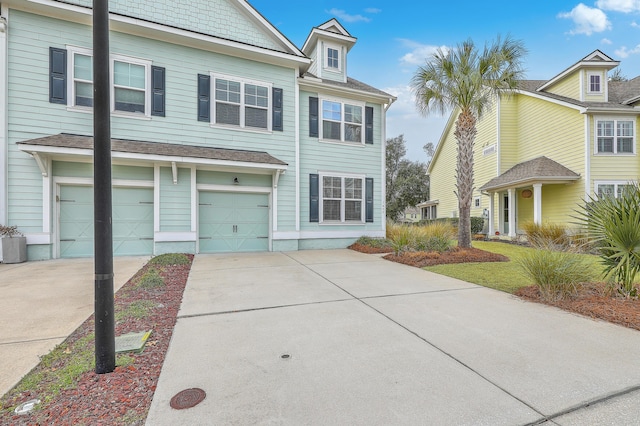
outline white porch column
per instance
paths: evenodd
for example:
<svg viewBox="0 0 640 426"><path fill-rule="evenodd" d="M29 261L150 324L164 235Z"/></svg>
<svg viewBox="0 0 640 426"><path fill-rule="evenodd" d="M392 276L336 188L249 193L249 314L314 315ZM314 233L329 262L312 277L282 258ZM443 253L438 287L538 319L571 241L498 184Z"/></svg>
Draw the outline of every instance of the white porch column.
<svg viewBox="0 0 640 426"><path fill-rule="evenodd" d="M542 224L542 209L541 190L542 184L537 183L533 185L533 191L534 213L534 222L537 226Z"/></svg>
<svg viewBox="0 0 640 426"><path fill-rule="evenodd" d="M492 236L495 234L494 213L494 199L495 193L491 192L489 195L490 199L488 215L488 236Z"/></svg>
<svg viewBox="0 0 640 426"><path fill-rule="evenodd" d="M515 188L509 188L508 191L508 217L509 229L508 236L514 238L516 237L516 200L515 195L516 193Z"/></svg>

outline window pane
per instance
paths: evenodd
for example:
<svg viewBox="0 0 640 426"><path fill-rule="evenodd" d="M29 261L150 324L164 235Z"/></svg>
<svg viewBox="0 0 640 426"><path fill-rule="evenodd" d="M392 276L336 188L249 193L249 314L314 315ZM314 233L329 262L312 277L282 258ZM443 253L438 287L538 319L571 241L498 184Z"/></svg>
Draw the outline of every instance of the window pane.
<svg viewBox="0 0 640 426"><path fill-rule="evenodd" d="M597 136L609 136L613 137L614 135L613 131L614 127L614 122L612 121L598 121L597 126Z"/></svg>
<svg viewBox="0 0 640 426"><path fill-rule="evenodd" d="M614 187L616 187L612 184L606 184L602 185L598 185L597 190L597 194L599 198L601 198L609 196L613 196L614 192Z"/></svg>
<svg viewBox="0 0 640 426"><path fill-rule="evenodd" d="M91 83L87 83L75 82L75 105L80 106L86 106L93 107L93 87Z"/></svg>
<svg viewBox="0 0 640 426"><path fill-rule="evenodd" d="M339 68L338 61L338 59L339 51L335 49L329 48L327 50L327 64L329 68Z"/></svg>
<svg viewBox="0 0 640 426"><path fill-rule="evenodd" d="M335 221L340 221L340 200L323 200L323 220L328 221L334 220Z"/></svg>
<svg viewBox="0 0 640 426"><path fill-rule="evenodd" d="M143 91L133 90L121 88L115 88L115 110L131 112L138 112L145 113L145 92Z"/></svg>
<svg viewBox="0 0 640 426"><path fill-rule="evenodd" d="M361 136L362 125L345 124L345 141L356 142L360 142L362 141Z"/></svg>
<svg viewBox="0 0 640 426"><path fill-rule="evenodd" d="M622 137L632 137L633 135L633 122L631 121L618 121L617 124L617 136Z"/></svg>
<svg viewBox="0 0 640 426"><path fill-rule="evenodd" d="M628 191L632 189L633 187L632 185L619 184L617 187L616 196L619 197L626 191Z"/></svg>
<svg viewBox="0 0 640 426"><path fill-rule="evenodd" d="M328 177L324 176L323 179L323 198L341 198L342 194L341 193L341 178L337 177Z"/></svg>
<svg viewBox="0 0 640 426"><path fill-rule="evenodd" d="M222 79L216 79L215 88L215 96L216 100L217 100L235 103L240 103L240 84L241 83Z"/></svg>
<svg viewBox="0 0 640 426"><path fill-rule="evenodd" d="M145 89L145 67L141 65L127 63L118 61L114 61L114 84L120 86L124 86L141 89Z"/></svg>
<svg viewBox="0 0 640 426"><path fill-rule="evenodd" d="M250 127L262 128L266 129L268 124L267 119L268 115L266 109L262 109L246 107L245 112L245 126Z"/></svg>
<svg viewBox="0 0 640 426"><path fill-rule="evenodd" d="M361 206L361 201L351 201L347 200L345 203L345 221L362 221Z"/></svg>
<svg viewBox="0 0 640 426"><path fill-rule="evenodd" d="M90 56L75 54L74 57L74 78L88 81L92 81L93 77L92 72L92 59Z"/></svg>
<svg viewBox="0 0 640 426"><path fill-rule="evenodd" d="M345 199L362 199L362 179L356 178L345 178Z"/></svg>
<svg viewBox="0 0 640 426"><path fill-rule="evenodd" d="M222 102L216 102L216 115L215 122L221 124L240 125L240 109L239 105L220 103Z"/></svg>
<svg viewBox="0 0 640 426"><path fill-rule="evenodd" d="M267 108L268 106L268 90L264 87L254 85L246 84L245 87L245 104L248 105L257 106Z"/></svg>
<svg viewBox="0 0 640 426"><path fill-rule="evenodd" d="M633 153L633 139L631 138L618 138L617 145L617 152L620 153Z"/></svg>
<svg viewBox="0 0 640 426"><path fill-rule="evenodd" d="M337 121L341 121L341 104L336 102L323 101L323 119Z"/></svg>
<svg viewBox="0 0 640 426"><path fill-rule="evenodd" d="M600 76L598 75L591 75L590 78L590 91L593 92L600 92Z"/></svg>
<svg viewBox="0 0 640 426"><path fill-rule="evenodd" d="M328 139L341 140L340 130L341 126L339 122L323 121L323 138Z"/></svg>
<svg viewBox="0 0 640 426"><path fill-rule="evenodd" d="M354 106L345 104L345 121L348 122L361 124L362 122L362 108L357 106Z"/></svg>
<svg viewBox="0 0 640 426"><path fill-rule="evenodd" d="M598 138L598 152L608 152L613 153L613 138Z"/></svg>

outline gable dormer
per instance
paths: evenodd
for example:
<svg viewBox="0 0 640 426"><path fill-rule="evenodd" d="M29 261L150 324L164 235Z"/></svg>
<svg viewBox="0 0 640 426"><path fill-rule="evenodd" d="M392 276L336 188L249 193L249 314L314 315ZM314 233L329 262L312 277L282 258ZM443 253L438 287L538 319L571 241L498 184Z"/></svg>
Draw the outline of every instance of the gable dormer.
<svg viewBox="0 0 640 426"><path fill-rule="evenodd" d="M356 42L356 38L352 37L340 23L334 18L317 27L313 28L302 48L303 53L313 60L312 64L307 71L320 79L324 79L343 82L347 82L347 54Z"/></svg>
<svg viewBox="0 0 640 426"><path fill-rule="evenodd" d="M538 88L537 91L551 93L584 102L608 102L608 71L618 66L620 62L614 60L599 50L596 50L551 79Z"/></svg>

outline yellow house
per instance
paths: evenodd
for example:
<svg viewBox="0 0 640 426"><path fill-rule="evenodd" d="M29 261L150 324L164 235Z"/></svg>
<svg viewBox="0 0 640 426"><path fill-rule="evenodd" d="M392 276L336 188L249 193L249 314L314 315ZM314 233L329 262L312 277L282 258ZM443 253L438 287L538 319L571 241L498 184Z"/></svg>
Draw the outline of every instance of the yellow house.
<svg viewBox="0 0 640 426"><path fill-rule="evenodd" d="M474 152L474 195L471 215L489 218L487 228L489 235L504 235L514 238L520 233L521 225L526 222L566 224L570 227L577 207L591 196L617 196L624 186L640 179L640 161L637 150L637 131L640 114L640 76L626 81L610 81L608 73L620 63L596 50L547 81L523 80L515 92L498 96L489 111L478 121ZM453 135L458 112L454 111L447 122L428 171L431 182L431 199L420 205L424 218L456 217L458 211L457 198L454 193L456 180L456 141Z"/></svg>

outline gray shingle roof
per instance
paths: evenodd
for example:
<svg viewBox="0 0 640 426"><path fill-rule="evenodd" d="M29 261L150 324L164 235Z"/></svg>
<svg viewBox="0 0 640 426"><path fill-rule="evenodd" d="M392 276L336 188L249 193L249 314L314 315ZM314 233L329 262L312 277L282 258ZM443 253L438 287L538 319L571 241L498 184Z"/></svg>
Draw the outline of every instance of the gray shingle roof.
<svg viewBox="0 0 640 426"><path fill-rule="evenodd" d="M180 157L186 157L202 159L232 161L276 165L286 165L288 164L272 156L266 152L228 149L211 147L186 145L119 139L111 139L111 150L115 152ZM62 133L60 134L18 142L18 145L44 146L64 148L87 149L93 150L93 137Z"/></svg>
<svg viewBox="0 0 640 426"><path fill-rule="evenodd" d="M324 84L356 90L357 90L387 97L394 98L394 96L350 77L347 77L347 83L326 79L321 79L322 83ZM308 72L303 75L308 77L319 78L314 75Z"/></svg>
<svg viewBox="0 0 640 426"><path fill-rule="evenodd" d="M544 156L543 156L517 164L499 176L491 180L478 189L482 191L490 191L517 185L538 182L542 183L547 182L578 180L581 176L564 166Z"/></svg>

